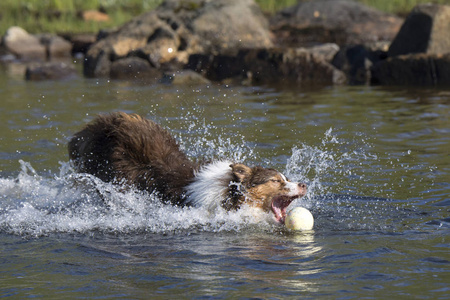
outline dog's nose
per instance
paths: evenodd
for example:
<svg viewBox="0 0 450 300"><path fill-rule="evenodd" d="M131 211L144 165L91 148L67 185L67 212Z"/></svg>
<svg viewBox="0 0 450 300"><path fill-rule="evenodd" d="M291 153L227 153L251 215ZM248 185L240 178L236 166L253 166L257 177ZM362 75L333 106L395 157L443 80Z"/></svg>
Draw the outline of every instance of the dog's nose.
<svg viewBox="0 0 450 300"><path fill-rule="evenodd" d="M306 189L307 187L308 186L304 183L299 183L298 186L303 189Z"/></svg>

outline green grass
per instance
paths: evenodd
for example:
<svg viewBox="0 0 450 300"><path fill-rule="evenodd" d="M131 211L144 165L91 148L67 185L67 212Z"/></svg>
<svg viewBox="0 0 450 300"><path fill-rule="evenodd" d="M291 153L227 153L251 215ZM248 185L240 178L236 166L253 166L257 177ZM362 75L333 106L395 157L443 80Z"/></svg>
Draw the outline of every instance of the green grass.
<svg viewBox="0 0 450 300"><path fill-rule="evenodd" d="M114 27L122 24L134 17L144 12L152 9L158 6L164 0L0 0L0 35L3 35L9 27L17 25L32 33L48 32L55 33L84 33L89 32L96 33L101 29ZM408 13L416 4L430 2L426 0L358 0L358 1L376 8L383 11L404 15ZM273 13L285 7L296 4L298 0L255 0L266 13ZM110 16L110 21L106 22L87 22L82 20L78 15L79 12L91 9L102 10ZM435 3L446 4L450 0L430 0Z"/></svg>
<svg viewBox="0 0 450 300"><path fill-rule="evenodd" d="M101 29L114 27L122 24L136 16L144 12L156 8L163 0L0 0L0 35L3 35L6 30L12 26L19 26L32 33L48 32L57 33L76 33L97 32ZM91 9L104 11L109 15L110 20L106 22L83 21L79 15L80 11L91 10Z"/></svg>
<svg viewBox="0 0 450 300"><path fill-rule="evenodd" d="M425 3L449 4L449 0L359 0L357 1L376 8L382 11L400 15L405 17L412 9L412 8L418 4Z"/></svg>
<svg viewBox="0 0 450 300"><path fill-rule="evenodd" d="M292 6L296 4L297 4L298 0L255 0L260 6L263 11L268 13L272 13L280 10L286 7Z"/></svg>
<svg viewBox="0 0 450 300"><path fill-rule="evenodd" d="M405 15L410 12L413 7L420 3L429 3L446 4L450 4L448 0L355 0L357 1L385 12L402 15ZM278 11L283 8L289 6L294 5L299 1L295 0L255 0L259 4L263 11L270 12ZM299 0L302 1L309 1L307 0Z"/></svg>

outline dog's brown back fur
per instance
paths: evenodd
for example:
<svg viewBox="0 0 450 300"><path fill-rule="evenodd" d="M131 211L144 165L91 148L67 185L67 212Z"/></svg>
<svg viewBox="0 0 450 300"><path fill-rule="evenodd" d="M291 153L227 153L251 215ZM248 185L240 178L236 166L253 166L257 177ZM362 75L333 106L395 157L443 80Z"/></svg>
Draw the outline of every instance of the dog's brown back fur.
<svg viewBox="0 0 450 300"><path fill-rule="evenodd" d="M165 130L155 123L139 116L118 112L105 115L101 115L74 136L69 143L69 155L78 171L95 175L104 181L122 180L142 190L146 190L150 192L156 191L164 195L164 199L176 204L181 204L184 200L184 188L193 181L195 171L197 167L180 149L174 138Z"/></svg>

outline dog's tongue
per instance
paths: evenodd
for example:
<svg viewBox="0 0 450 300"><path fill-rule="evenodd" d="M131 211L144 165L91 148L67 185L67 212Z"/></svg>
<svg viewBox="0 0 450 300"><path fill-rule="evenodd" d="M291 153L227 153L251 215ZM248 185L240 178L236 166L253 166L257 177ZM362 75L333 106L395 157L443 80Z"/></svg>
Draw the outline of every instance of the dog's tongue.
<svg viewBox="0 0 450 300"><path fill-rule="evenodd" d="M293 200L292 198L281 196L277 197L275 197L272 202L271 208L277 222L284 224L285 220L287 207L288 207Z"/></svg>

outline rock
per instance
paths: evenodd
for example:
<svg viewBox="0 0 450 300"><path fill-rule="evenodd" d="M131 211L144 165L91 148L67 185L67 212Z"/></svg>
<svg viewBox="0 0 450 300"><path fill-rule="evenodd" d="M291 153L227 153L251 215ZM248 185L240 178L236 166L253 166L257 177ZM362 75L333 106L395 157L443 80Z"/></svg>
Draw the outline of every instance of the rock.
<svg viewBox="0 0 450 300"><path fill-rule="evenodd" d="M446 54L412 54L390 57L374 65L372 69L372 84L391 85L427 86L432 86L439 85L446 86L450 85L450 53Z"/></svg>
<svg viewBox="0 0 450 300"><path fill-rule="evenodd" d="M240 77L238 78L245 78L248 67L243 65L244 63L244 57L247 51L241 51L236 55L223 55L201 54L194 54L189 57L189 60L187 66L185 67L203 75L204 77L214 81L221 81L225 79Z"/></svg>
<svg viewBox="0 0 450 300"><path fill-rule="evenodd" d="M215 1L205 2L205 6L199 12L200 14L192 20L193 33L199 36L200 41L202 42L206 52L216 54L243 48L266 48L272 46L271 38L267 21L257 5L253 0L225 0L219 1Z"/></svg>
<svg viewBox="0 0 450 300"><path fill-rule="evenodd" d="M317 56L322 56L325 61L330 62L331 62L337 53L339 52L340 48L337 44L331 43L324 43L326 44L322 44L310 47L304 48L299 48L312 53L316 55Z"/></svg>
<svg viewBox="0 0 450 300"><path fill-rule="evenodd" d="M304 49L296 49L292 48L282 49L273 49L252 49L240 50L237 55L203 55L201 54L191 55L187 67L199 72L211 80L220 81L230 78L241 79L253 84L308 84L318 85L341 84L346 81L345 74L324 60L322 56L313 53Z"/></svg>
<svg viewBox="0 0 450 300"><path fill-rule="evenodd" d="M129 57L127 58L121 59L113 62L111 66L111 71L110 76L114 79L144 79L155 82L161 78L162 74L160 71L151 66L148 61L137 57Z"/></svg>
<svg viewBox="0 0 450 300"><path fill-rule="evenodd" d="M134 19L117 30L113 32L109 32L103 36L99 35L99 40L91 46L86 55L83 72L86 77L109 77L111 69L111 62L127 57L128 53L141 51L145 54L143 49L147 44L147 42L159 27L160 28L167 24L159 19L155 11L151 11ZM147 61L150 61L150 57L148 57Z"/></svg>
<svg viewBox="0 0 450 300"><path fill-rule="evenodd" d="M2 43L6 50L13 54L22 60L45 60L47 57L46 49L40 42L38 38L30 34L20 27L15 26L8 29L3 37Z"/></svg>
<svg viewBox="0 0 450 300"><path fill-rule="evenodd" d="M345 74L334 67L320 56L308 51L301 49L289 49L275 50L252 51L246 56L245 60L249 67L250 74L253 83L284 83L316 85L321 85L340 84L345 83L346 79Z"/></svg>
<svg viewBox="0 0 450 300"><path fill-rule="evenodd" d="M7 31L3 39L3 45L8 51L15 55L21 60L25 61L38 60L42 61L57 58L66 58L71 56L72 46L70 42L59 36L47 33L36 35L29 35L26 31L19 27L10 27Z"/></svg>
<svg viewBox="0 0 450 300"><path fill-rule="evenodd" d="M253 0L166 0L156 9L135 18L115 31L99 36L99 40L93 44L87 53L84 68L84 74L89 77L109 76L112 62L131 56L135 56L146 59L155 67L165 69L169 63L186 63L190 53L222 53L228 51L236 51L241 48L266 47L272 46L267 21Z"/></svg>
<svg viewBox="0 0 450 300"><path fill-rule="evenodd" d="M173 32L167 24L161 24L161 27L156 30L148 39L147 44L137 50L133 50L127 53L132 55L136 55L140 57L148 59L153 66L157 68L160 68L162 64L167 63L175 59L176 59L177 53L176 49L178 49L180 45L180 40Z"/></svg>
<svg viewBox="0 0 450 300"><path fill-rule="evenodd" d="M393 15L385 13L364 5L360 3L348 0L319 0L315 1L301 1L296 5L285 9L274 15L270 22L272 30L277 38L278 45L285 45L295 47L317 43L335 43L341 46L346 45L362 44L365 45L380 41L392 41L399 29L402 23L402 19Z"/></svg>
<svg viewBox="0 0 450 300"><path fill-rule="evenodd" d="M446 85L450 85L450 6L446 5L424 4L416 6L407 17L399 32L389 48L388 55L388 59L378 62L371 68L372 84L393 85L406 85L423 86Z"/></svg>
<svg viewBox="0 0 450 300"><path fill-rule="evenodd" d="M163 83L169 83L177 85L185 85L189 86L198 85L206 85L211 84L211 81L207 79L198 73L195 72L191 70L180 70L182 71L178 71L170 73L165 73L161 81Z"/></svg>
<svg viewBox="0 0 450 300"><path fill-rule="evenodd" d="M71 56L72 50L72 44L68 41L61 37L56 35L46 33L38 35L37 36L41 44L45 46L47 55L47 59L62 58L66 58Z"/></svg>
<svg viewBox="0 0 450 300"><path fill-rule="evenodd" d="M415 53L440 54L445 53L450 53L450 6L446 5L428 4L420 4L415 7L407 17L400 30L389 48L388 56L392 56Z"/></svg>
<svg viewBox="0 0 450 300"><path fill-rule="evenodd" d="M348 46L344 47L336 54L331 63L337 68L345 73L348 79L348 83L353 85L364 84L369 84L371 80L371 67L375 64L387 57L387 52L380 50L372 49L363 45L358 45L354 46Z"/></svg>
<svg viewBox="0 0 450 300"><path fill-rule="evenodd" d="M85 54L93 43L97 40L96 35L92 34L77 34L70 37L69 38L69 39L72 45L72 54L82 53Z"/></svg>
<svg viewBox="0 0 450 300"><path fill-rule="evenodd" d="M77 77L78 75L77 71L72 65L61 62L47 62L45 63L37 63L27 66L25 74L25 79L34 81L49 80L65 80Z"/></svg>

